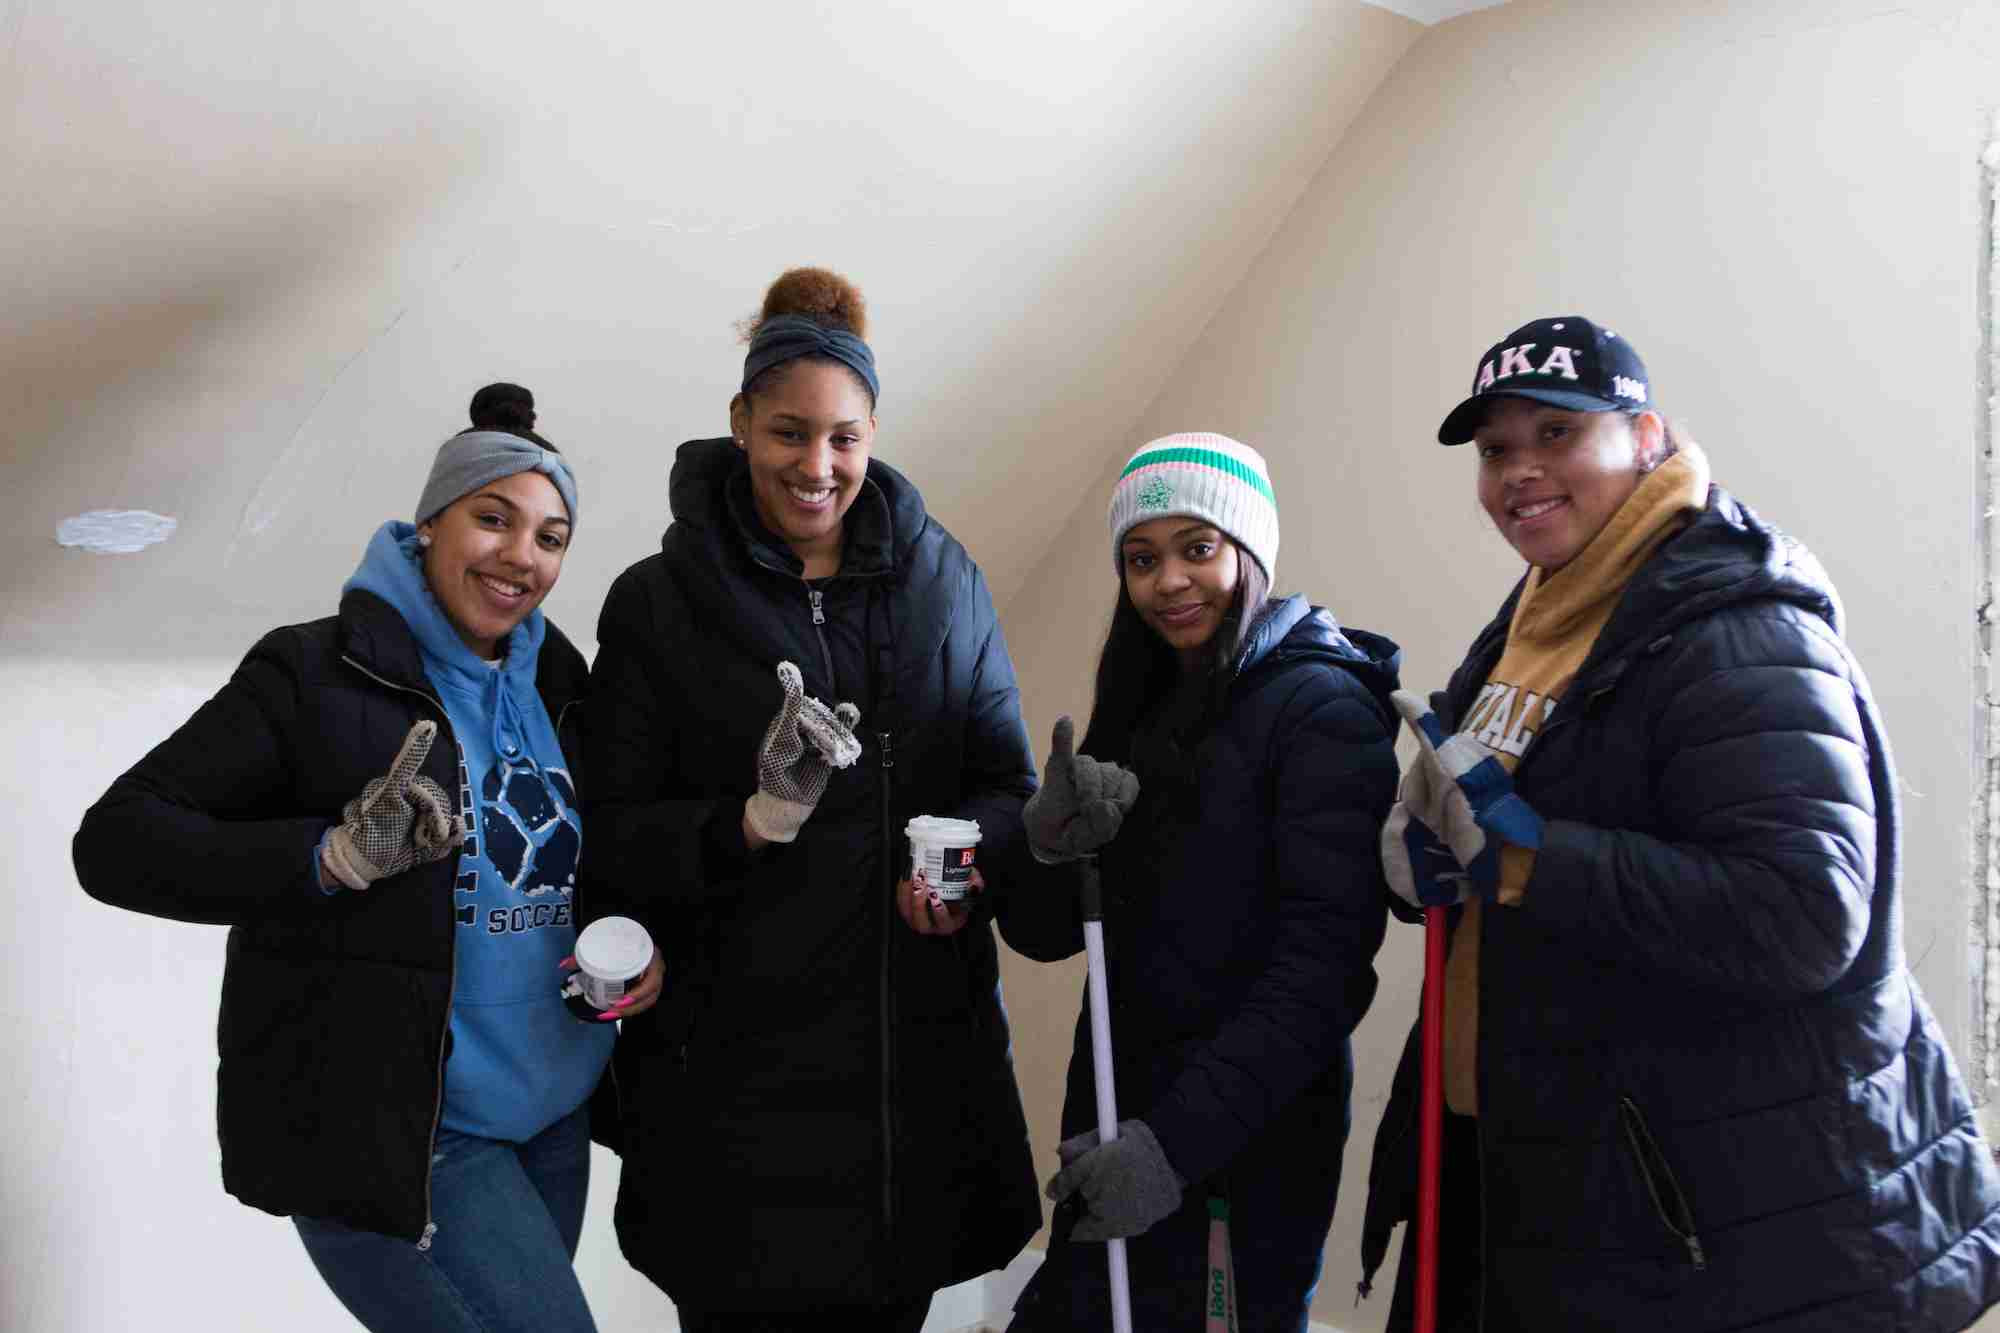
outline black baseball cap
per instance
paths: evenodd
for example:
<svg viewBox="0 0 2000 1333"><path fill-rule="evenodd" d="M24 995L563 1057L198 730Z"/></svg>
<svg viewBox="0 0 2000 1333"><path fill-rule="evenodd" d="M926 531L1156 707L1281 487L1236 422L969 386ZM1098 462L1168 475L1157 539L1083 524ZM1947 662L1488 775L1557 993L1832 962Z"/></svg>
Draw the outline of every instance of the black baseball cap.
<svg viewBox="0 0 2000 1333"><path fill-rule="evenodd" d="M1647 372L1636 350L1614 333L1579 315L1542 318L1521 326L1487 351L1476 370L1471 394L1448 414L1436 435L1440 444L1453 445L1469 442L1482 421L1489 399L1515 396L1577 411L1635 411L1652 406Z"/></svg>

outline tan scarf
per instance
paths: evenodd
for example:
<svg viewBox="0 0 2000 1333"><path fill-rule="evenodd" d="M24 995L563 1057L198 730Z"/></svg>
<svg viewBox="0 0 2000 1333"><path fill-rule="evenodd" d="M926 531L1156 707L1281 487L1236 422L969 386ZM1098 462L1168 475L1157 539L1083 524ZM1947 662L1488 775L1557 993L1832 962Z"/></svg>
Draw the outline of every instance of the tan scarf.
<svg viewBox="0 0 2000 1333"><path fill-rule="evenodd" d="M1582 552L1552 575L1532 566L1514 612L1503 654L1460 725L1511 773L1549 720L1615 608L1632 576L1668 538L1681 530L1706 504L1711 472L1704 453L1690 441L1649 474ZM1475 898L1466 904L1446 969L1444 1052L1446 1101L1455 1114L1477 1115L1478 963L1481 903ZM1503 906L1521 903L1535 859L1531 850L1505 845L1496 899Z"/></svg>

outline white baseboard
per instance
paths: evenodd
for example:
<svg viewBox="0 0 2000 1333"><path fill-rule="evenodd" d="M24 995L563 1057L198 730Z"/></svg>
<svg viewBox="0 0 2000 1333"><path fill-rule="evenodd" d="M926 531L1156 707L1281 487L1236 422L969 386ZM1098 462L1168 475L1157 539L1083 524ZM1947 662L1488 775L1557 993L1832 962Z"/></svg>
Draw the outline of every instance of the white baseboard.
<svg viewBox="0 0 2000 1333"><path fill-rule="evenodd" d="M923 1333L1002 1333L1011 1317L1014 1302L1045 1257L1041 1249L1027 1248L1006 1269L936 1293ZM1315 1321L1309 1327L1310 1333L1342 1333L1337 1327Z"/></svg>

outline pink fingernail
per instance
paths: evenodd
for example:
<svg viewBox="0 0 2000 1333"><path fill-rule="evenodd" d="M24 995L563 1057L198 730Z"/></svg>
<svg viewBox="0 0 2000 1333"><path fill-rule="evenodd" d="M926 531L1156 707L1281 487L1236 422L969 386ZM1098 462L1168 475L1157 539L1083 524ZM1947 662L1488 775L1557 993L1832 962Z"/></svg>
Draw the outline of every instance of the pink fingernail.
<svg viewBox="0 0 2000 1333"><path fill-rule="evenodd" d="M607 1010L596 1015L599 1021L618 1019L621 1015L616 1010Z"/></svg>
<svg viewBox="0 0 2000 1333"><path fill-rule="evenodd" d="M560 969L566 969L576 967L574 954L559 960L556 966Z"/></svg>
<svg viewBox="0 0 2000 1333"><path fill-rule="evenodd" d="M636 997L631 995L627 995L614 1002L611 1007L615 1010L621 1010L626 1006L631 1004Z"/></svg>
<svg viewBox="0 0 2000 1333"><path fill-rule="evenodd" d="M943 900L939 891L933 890L928 893L930 904L933 908L942 907Z"/></svg>

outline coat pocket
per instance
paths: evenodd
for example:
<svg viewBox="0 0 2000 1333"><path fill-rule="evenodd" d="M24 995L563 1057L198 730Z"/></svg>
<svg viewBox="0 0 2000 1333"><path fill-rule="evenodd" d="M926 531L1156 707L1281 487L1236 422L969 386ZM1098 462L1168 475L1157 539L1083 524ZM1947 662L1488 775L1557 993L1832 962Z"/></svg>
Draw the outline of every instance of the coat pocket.
<svg viewBox="0 0 2000 1333"><path fill-rule="evenodd" d="M1625 1139L1659 1218L1668 1231L1686 1250L1691 1265L1697 1272L1707 1269L1707 1259L1689 1205L1679 1183L1637 1105L1629 1096L1619 1098L1620 1119Z"/></svg>

